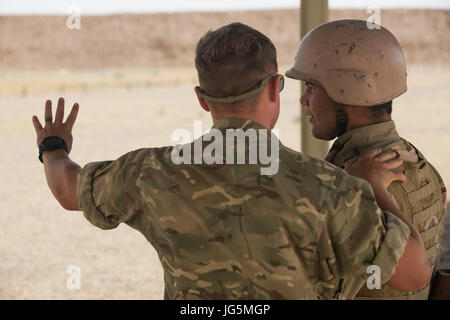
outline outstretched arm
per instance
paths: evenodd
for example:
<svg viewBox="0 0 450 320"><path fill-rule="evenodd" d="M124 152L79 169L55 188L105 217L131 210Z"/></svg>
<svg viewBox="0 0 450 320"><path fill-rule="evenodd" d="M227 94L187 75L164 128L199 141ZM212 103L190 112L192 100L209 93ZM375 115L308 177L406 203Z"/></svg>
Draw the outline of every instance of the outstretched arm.
<svg viewBox="0 0 450 320"><path fill-rule="evenodd" d="M51 191L59 203L67 210L80 210L78 207L77 184L77 177L82 168L70 159L67 152L63 149L58 149L51 151L45 151L42 156L47 182ZM42 126L37 116L33 116L32 120L37 136L37 142L38 148L41 141L45 138L51 136L58 136L65 140L70 154L72 147L73 138L71 132L77 116L79 105L75 103L65 123L63 123L64 115L64 99L59 97L57 109L54 122L52 112L52 104L50 100L46 100L45 111L45 127Z"/></svg>

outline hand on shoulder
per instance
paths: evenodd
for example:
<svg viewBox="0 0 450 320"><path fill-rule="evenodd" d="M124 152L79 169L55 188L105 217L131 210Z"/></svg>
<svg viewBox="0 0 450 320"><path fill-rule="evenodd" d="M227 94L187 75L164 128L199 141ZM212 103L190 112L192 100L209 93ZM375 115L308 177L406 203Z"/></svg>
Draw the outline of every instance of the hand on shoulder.
<svg viewBox="0 0 450 320"><path fill-rule="evenodd" d="M403 164L403 160L399 159L395 151L387 152L382 153L382 149L375 149L366 153L354 162L347 162L345 165L345 170L351 175L365 180L369 182L373 188L382 186L387 189L392 182L397 181L405 182L407 177L402 173L391 171Z"/></svg>

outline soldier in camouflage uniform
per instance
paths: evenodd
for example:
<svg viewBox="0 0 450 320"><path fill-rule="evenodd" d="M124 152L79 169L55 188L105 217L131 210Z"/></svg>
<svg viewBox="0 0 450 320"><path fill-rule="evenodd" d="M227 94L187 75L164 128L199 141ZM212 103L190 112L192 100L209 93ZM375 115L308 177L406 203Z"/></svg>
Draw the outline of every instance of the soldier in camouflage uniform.
<svg viewBox="0 0 450 320"><path fill-rule="evenodd" d="M401 161L375 153L365 156L348 170L374 183L374 190L365 180L352 177L340 168L289 149L281 144L270 152L278 153L279 172L268 175L261 175L262 161L252 164L225 163L230 151L217 149L214 155L218 161L212 164L183 162L176 164L173 155L179 153L184 160L196 155L198 144L204 152L209 146L204 136L182 146L182 155L179 147L146 148L132 151L113 161L92 162L82 168L68 158L72 143L71 131L79 107L75 105L67 121L63 124L64 100L60 98L54 123L52 119L51 102L47 101L45 112L46 124L44 129L35 115L33 120L49 186L60 204L68 210L81 210L88 221L102 229L112 229L123 223L141 232L156 250L164 270L165 299L352 299L368 277L367 267L373 264L380 266L382 283L388 282L401 289L420 288L426 283L430 270L427 264L423 245L415 230L406 223L387 195L386 184L403 176L388 169L398 166ZM214 123L213 129L226 135L232 128L267 133L259 136L257 146L272 144L276 136L270 134L279 114L279 92L282 88L282 76L277 74L276 50L270 40L259 32L243 24L236 23L209 32L199 40L195 54L200 85L195 88L201 106L211 113ZM233 157L239 156L238 146L243 146L246 154L256 145L233 138ZM48 136L58 136L67 143L60 148L47 142ZM363 171L365 161L374 165L375 171Z"/></svg>
<svg viewBox="0 0 450 320"><path fill-rule="evenodd" d="M428 259L435 272L438 268L440 256L440 240L443 232L446 209L446 190L442 179L437 171L413 145L399 136L390 115L392 110L392 100L406 91L406 67L401 47L393 35L383 27L370 29L366 21L354 20L341 20L323 24L310 31L304 38L299 47L294 66L285 73L288 77L306 81L306 88L300 101L307 108L306 114L310 116L313 135L317 138L327 140L337 138L325 159L341 168L369 150L380 148L385 151L394 150L405 163L396 170L405 174L406 182L395 181L390 185L388 190L407 219L419 232L425 244ZM402 292L384 285L381 290L369 290L364 286L357 297L372 299L427 299L430 287L428 283L422 290L411 292Z"/></svg>

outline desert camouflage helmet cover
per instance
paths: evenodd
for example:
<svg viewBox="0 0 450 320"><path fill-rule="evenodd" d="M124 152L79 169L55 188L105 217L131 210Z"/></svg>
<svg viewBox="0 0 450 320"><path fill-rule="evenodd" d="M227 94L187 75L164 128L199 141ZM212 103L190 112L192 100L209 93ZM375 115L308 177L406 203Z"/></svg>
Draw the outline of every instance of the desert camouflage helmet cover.
<svg viewBox="0 0 450 320"><path fill-rule="evenodd" d="M308 32L301 41L295 59L294 66L285 73L287 77L306 81L317 82L323 85L330 98L336 102L349 105L364 106L373 106L387 102L406 92L407 88L406 81L406 66L401 47L396 38L386 28L376 25L379 29L369 29L366 21L358 20L337 20L320 25Z"/></svg>

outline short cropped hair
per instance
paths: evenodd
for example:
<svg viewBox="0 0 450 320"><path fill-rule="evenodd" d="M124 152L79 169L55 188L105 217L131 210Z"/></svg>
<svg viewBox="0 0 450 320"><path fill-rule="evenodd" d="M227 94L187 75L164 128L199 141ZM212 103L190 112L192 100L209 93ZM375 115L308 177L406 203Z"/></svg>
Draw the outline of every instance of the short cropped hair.
<svg viewBox="0 0 450 320"><path fill-rule="evenodd" d="M224 97L243 93L253 88L264 78L271 73L275 73L278 70L276 49L270 39L260 32L242 23L233 23L217 29L208 31L197 43L196 50L195 64L198 74L199 82L200 86L208 95L216 97Z"/></svg>
<svg viewBox="0 0 450 320"><path fill-rule="evenodd" d="M381 119L385 116L387 115L391 115L392 111L392 100L385 103L368 107L363 107L367 110L366 115L372 119L373 121L377 121ZM336 108L341 107L347 107L348 105L343 104L335 102L334 101Z"/></svg>
<svg viewBox="0 0 450 320"><path fill-rule="evenodd" d="M378 105L370 107L370 111L372 118L376 120L381 118L386 115L391 115L392 111L392 101L390 101L383 104Z"/></svg>

